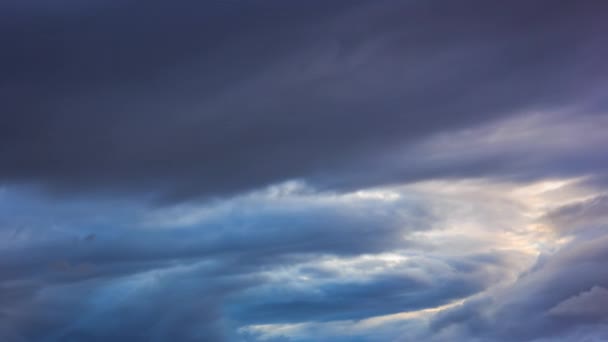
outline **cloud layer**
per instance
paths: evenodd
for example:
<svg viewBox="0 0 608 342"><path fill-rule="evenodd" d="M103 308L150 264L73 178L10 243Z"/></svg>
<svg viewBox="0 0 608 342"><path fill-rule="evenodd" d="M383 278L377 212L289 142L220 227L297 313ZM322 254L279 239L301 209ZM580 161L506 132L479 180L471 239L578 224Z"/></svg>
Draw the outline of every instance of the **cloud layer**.
<svg viewBox="0 0 608 342"><path fill-rule="evenodd" d="M384 169L377 157L437 133L469 127L521 112L567 108L597 112L605 82L604 5L598 2L557 4L551 1L519 1L496 5L481 1L451 4L439 1L323 2L288 4L281 1L247 2L242 1L180 2L179 7L158 1L126 1L76 6L69 2L53 6L9 2L0 33L8 44L1 60L5 101L0 145L1 177L4 181L35 183L63 193L86 190L153 193L166 198L224 196L292 179L303 179L323 187L350 189L394 180L381 177L349 176L355 170L364 168L373 175ZM434 171L443 175L466 175L501 160L473 159L455 170L447 167ZM428 176L415 170L398 177L400 181ZM395 166L409 171L414 160Z"/></svg>
<svg viewBox="0 0 608 342"><path fill-rule="evenodd" d="M315 341L576 341L608 339L608 272L604 271L608 253L608 161L606 155L608 120L604 90L608 86L607 5L596 1L390 1L177 1L6 1L0 3L0 62L2 110L0 117L0 340L9 342L112 341L306 342Z"/></svg>

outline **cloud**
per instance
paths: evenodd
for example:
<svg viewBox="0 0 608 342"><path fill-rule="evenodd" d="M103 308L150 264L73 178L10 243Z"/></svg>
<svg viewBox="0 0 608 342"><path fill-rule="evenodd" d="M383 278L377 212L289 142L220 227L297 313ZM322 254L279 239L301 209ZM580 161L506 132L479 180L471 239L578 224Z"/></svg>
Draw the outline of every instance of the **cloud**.
<svg viewBox="0 0 608 342"><path fill-rule="evenodd" d="M14 236L13 226L24 226L16 242L2 247L0 312L8 335L30 340L54 341L77 340L197 340L203 337L216 341L231 340L230 333L236 331L236 325L250 318L255 305L230 302L230 297L250 287L275 282L266 272L327 257L348 258L400 250L412 244L407 237L408 233L429 228L427 222L432 216L411 199L390 193L372 192L339 195L331 194L282 193L275 188L263 193L256 193L206 206L184 204L173 207L151 208L134 202L129 205L112 206L96 200L59 201L52 206L34 194L26 195L17 190L4 191L2 199L9 203L17 203L20 210L5 218L1 231ZM383 280L378 278L361 285L363 293L373 293ZM242 306L241 315L227 315L224 310L228 302ZM61 214L75 206L82 210L66 217ZM185 226L179 218L183 215L190 217ZM392 309L379 307L379 313ZM55 226L47 225L54 220Z"/></svg>
<svg viewBox="0 0 608 342"><path fill-rule="evenodd" d="M544 219L557 229L567 229L564 233L579 233L585 230L592 230L608 221L608 196L599 196L593 198L577 202L562 206L548 213Z"/></svg>
<svg viewBox="0 0 608 342"><path fill-rule="evenodd" d="M0 303L5 335L28 340L144 340L163 339L196 340L206 336L214 341L269 340L309 341L394 340L514 340L530 341L556 335L593 336L599 332L597 317L554 315L555 310L596 286L605 288L608 274L600 270L606 255L606 238L593 210L584 210L575 221L588 228L584 234L569 234L566 245L553 235L568 230L539 228L549 214L583 198L597 198L601 190L588 187L582 179L567 179L524 184L484 180L453 182L446 180L344 193L318 193L298 183L289 183L210 204L193 202L157 207L134 200L82 199L52 199L16 188L5 188L0 199L6 213L0 233L13 240L0 248L2 294Z"/></svg>
<svg viewBox="0 0 608 342"><path fill-rule="evenodd" d="M601 265L608 254L606 246L607 236L603 233L605 223L594 228L594 234L580 234L553 254L541 255L535 266L520 276L515 283L501 290L491 291L480 296L477 300L468 302L457 308L448 310L434 318L431 327L432 331L438 331L453 339L478 338L495 341L539 341L558 339L567 336L578 339L603 337L605 325L603 309L599 308L608 282L608 274ZM595 216L589 215L588 220L594 220ZM579 216L579 221L585 216Z"/></svg>
<svg viewBox="0 0 608 342"><path fill-rule="evenodd" d="M607 309L608 305L608 290L602 287L595 286L588 291L583 292L560 303L548 311L550 314L560 316L592 316L605 317L608 313Z"/></svg>
<svg viewBox="0 0 608 342"><path fill-rule="evenodd" d="M392 263L380 260L376 261L376 267L381 269L366 275L366 268L372 265L362 264L352 271L354 276L350 277L342 273L328 274L311 266L305 271L294 272L293 279L265 285L247 290L237 297L237 305L229 305L228 311L243 324L273 324L307 322L321 322L345 320L354 320L440 306L481 291L492 283L491 270L492 263L472 263L467 270L456 266L457 261L441 261L419 257L407 261ZM282 296L276 297L277 291Z"/></svg>
<svg viewBox="0 0 608 342"><path fill-rule="evenodd" d="M121 200L118 204L104 199L65 199L60 201L15 189L5 190L0 198L14 214L5 216L0 232L14 235L14 226L22 227L15 241L0 248L1 283L0 310L8 333L26 340L56 341L85 339L90 340L196 340L204 336L214 341L240 341L251 326L317 322L331 324L337 320L361 320L413 310L423 310L447 304L478 293L511 276L510 270L521 267L519 251L496 251L489 241L457 254L451 239L430 244L421 235L437 230L436 224L441 220L422 192L396 188L372 189L350 193L315 193L291 183L227 200L206 204L188 203L159 207Z"/></svg>
<svg viewBox="0 0 608 342"><path fill-rule="evenodd" d="M486 1L305 1L182 1L177 5L157 0L39 2L7 0L0 3L0 38L4 43L0 61L3 113L0 119L0 341L40 341L341 341L562 341L604 339L608 336L604 304L608 287L606 224L608 119L604 90L607 86L606 5L599 2L510 1L490 4Z"/></svg>
<svg viewBox="0 0 608 342"><path fill-rule="evenodd" d="M376 157L442 132L470 127L530 110L550 111L564 106L590 108L595 102L595 91L604 84L601 36L603 4L583 6L542 1L489 5L481 0L458 4L382 1L371 4L348 1L289 4L278 1L264 2L186 1L180 6L170 6L158 1L131 1L73 7L67 3L47 12L46 8L9 2L0 33L8 42L1 60L6 98L0 145L0 181L36 184L63 193L91 191L152 194L167 199L229 195L292 179L303 179L318 186L340 189L395 181L378 175L378 171L395 166L381 163ZM414 161L396 166L401 181L445 175L459 176L482 173L497 160L481 160L465 167L448 165L434 172L410 172ZM364 170L355 180L349 177L352 169Z"/></svg>
<svg viewBox="0 0 608 342"><path fill-rule="evenodd" d="M88 281L71 284L49 285L27 301L22 302L5 317L7 323L15 328L26 340L49 341L105 340L110 339L120 341L159 341L170 339L189 341L201 340L202 336L214 341L223 341L227 339L219 304L226 295L249 283L246 279L212 278L203 277L196 269L178 267L173 269L157 270L99 281Z"/></svg>
<svg viewBox="0 0 608 342"><path fill-rule="evenodd" d="M5 280L45 275L58 280L67 280L127 273L165 265L171 261L197 260L201 258L220 258L231 268L242 273L249 267L257 268L261 264L286 262L290 259L312 254L355 255L400 249L411 244L405 234L414 231L428 229L433 215L408 198L376 199L358 195L330 195L325 198L311 195L270 198L259 194L202 208L209 213L186 227L168 229L150 227L146 217L120 217L120 213L130 208L109 208L102 216L111 217L96 228L94 219L71 217L72 223L55 232L41 225L29 226L27 231L40 231L40 237L34 237L0 250L3 272L0 277ZM157 219L168 214L169 220L176 218L173 213L198 212L186 204L183 208L164 209L148 214ZM95 239L88 239L91 233L81 234L81 224L87 224L95 233ZM139 205L131 205L134 212L143 210ZM140 221L140 229L129 229L129 225L137 226ZM114 219L121 228L112 229ZM94 203L92 208L102 209ZM30 257L21 258L25 253Z"/></svg>

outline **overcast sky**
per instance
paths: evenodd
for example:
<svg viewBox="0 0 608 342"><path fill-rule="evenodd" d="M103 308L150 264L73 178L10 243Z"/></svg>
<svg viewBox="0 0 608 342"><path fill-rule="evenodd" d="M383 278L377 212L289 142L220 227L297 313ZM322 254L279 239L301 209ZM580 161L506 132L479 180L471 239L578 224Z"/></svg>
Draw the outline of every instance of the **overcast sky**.
<svg viewBox="0 0 608 342"><path fill-rule="evenodd" d="M0 342L164 341L243 342L334 342L420 341L557 342L608 341L608 2L589 0L459 0L293 0L1 0L0 11Z"/></svg>

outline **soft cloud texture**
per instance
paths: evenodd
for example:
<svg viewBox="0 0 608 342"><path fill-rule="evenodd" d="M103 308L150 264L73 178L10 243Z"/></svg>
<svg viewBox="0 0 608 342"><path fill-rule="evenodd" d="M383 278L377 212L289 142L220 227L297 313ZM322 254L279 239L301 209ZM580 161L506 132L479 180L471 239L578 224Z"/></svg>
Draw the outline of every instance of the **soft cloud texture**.
<svg viewBox="0 0 608 342"><path fill-rule="evenodd" d="M606 91L608 85L606 4L596 1L342 1L138 1L4 1L0 3L1 74L0 155L0 340L9 342L118 341L296 342L449 341L591 341L608 339L606 303L608 296L608 181Z"/></svg>
<svg viewBox="0 0 608 342"><path fill-rule="evenodd" d="M68 2L54 6L6 2L0 33L7 43L1 61L5 113L0 135L0 180L33 183L64 193L87 191L152 193L165 199L222 196L294 179L304 179L323 188L348 189L437 176L472 176L513 164L513 157L500 155L458 161L458 165L434 165L418 169L408 160L389 167L378 157L441 132L467 128L523 112L575 109L578 115L598 112L605 82L605 5L600 2L511 1L499 4L473 0L455 4L443 1L352 1L287 3L283 1L181 1L178 6L158 1L119 1L76 6ZM351 178L352 171L363 170Z"/></svg>

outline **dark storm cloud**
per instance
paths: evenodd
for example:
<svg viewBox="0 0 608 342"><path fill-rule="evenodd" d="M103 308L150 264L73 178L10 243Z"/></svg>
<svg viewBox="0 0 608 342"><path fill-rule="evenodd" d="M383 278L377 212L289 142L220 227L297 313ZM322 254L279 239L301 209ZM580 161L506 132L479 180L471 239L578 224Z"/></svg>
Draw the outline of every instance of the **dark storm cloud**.
<svg viewBox="0 0 608 342"><path fill-rule="evenodd" d="M154 192L167 196L204 196L234 193L297 177L325 187L352 188L364 183L383 184L386 178L345 177L353 168L384 169L375 155L439 132L478 124L524 110L547 110L567 105L592 105L605 81L604 35L606 6L601 2L510 1L497 4L474 0L464 2L416 1L332 2L238 1L184 2L130 1L95 3L85 6L64 2L55 6L4 2L0 30L4 50L0 61L3 110L0 131L0 179L6 182L28 182L65 192L90 190ZM436 173L440 175L478 174L489 161L477 161L464 170L446 167ZM402 180L421 177L402 172Z"/></svg>

